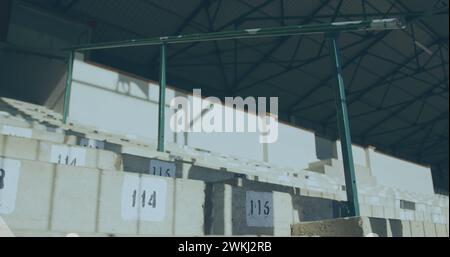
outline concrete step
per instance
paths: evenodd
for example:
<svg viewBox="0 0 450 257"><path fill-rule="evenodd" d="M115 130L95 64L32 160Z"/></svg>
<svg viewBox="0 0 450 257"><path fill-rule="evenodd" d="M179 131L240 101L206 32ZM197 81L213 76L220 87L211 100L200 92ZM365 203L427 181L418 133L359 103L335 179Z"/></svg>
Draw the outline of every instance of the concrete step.
<svg viewBox="0 0 450 257"><path fill-rule="evenodd" d="M0 155L9 158L15 158L24 160L39 161L82 167L103 169L108 170L123 170L122 160L120 156L110 151L59 144L38 140L12 136L8 136L0 135Z"/></svg>
<svg viewBox="0 0 450 257"><path fill-rule="evenodd" d="M427 222L407 221L395 219L384 219L369 217L355 217L351 218L347 218L301 223L293 225L292 235L297 236L312 236L335 237L372 237L374 236L385 237L448 237L448 225L436 224Z"/></svg>
<svg viewBox="0 0 450 257"><path fill-rule="evenodd" d="M0 101L0 110L7 110L0 113L0 133L7 137L22 137L22 139L12 139L12 144L19 143L20 147L10 147L11 143L8 143L8 157L15 157L22 159L22 154L29 159L34 159L46 162L50 161L48 151L43 149L51 148L53 144L59 145L67 153L74 146L73 156L81 151L78 146L97 148L101 151L111 152L117 155L111 158L99 157L102 164L99 166L98 160L90 159L86 167L112 169L117 169L117 165L110 165L117 159L121 160L126 170L134 172L145 173L150 170L150 164L152 160L162 161L164 168L168 165L175 165L174 177L185 179L199 180L199 182L228 184L242 179L284 192L288 189L295 190L288 194L316 199L342 201L346 201L342 163L335 159L325 160L309 164L309 170L304 170L274 165L259 161L245 159L230 155L216 153L199 149L194 149L173 144L167 144L165 153L156 152L156 141L131 135L124 135L79 124L71 124L65 125L61 123L61 115L52 112L43 107L8 99L6 105ZM448 197L437 198L405 192L377 185L375 178L371 176L370 169L356 165L356 171L362 212L375 217L398 218L448 223ZM401 200L415 201L420 210L412 213L392 206L392 196L397 204ZM32 143L27 150L23 138L37 140L39 143ZM35 155L32 149L36 146L39 151Z"/></svg>
<svg viewBox="0 0 450 257"><path fill-rule="evenodd" d="M242 161L238 158L234 158L230 161L232 157L226 156L227 157L204 153L197 150L190 151L190 155L185 153L185 149L174 152L175 147L171 146L172 152L167 153L160 153L148 146L138 146L121 139L111 140L111 137L103 141L106 137L100 133L92 133L88 135L83 134L72 131L65 132L67 135L59 131L51 132L44 130L46 127L35 128L26 122L20 123L9 120L8 124L12 124L17 126L1 125L7 129L2 130L3 134L10 135L15 135L30 138L72 145L90 146L92 148L99 146L100 149L105 149L110 150L119 155L134 156L136 158L128 158L125 162L133 163L140 157L144 157L149 159L156 159L168 161L172 161L178 159L196 162L197 165L212 169L223 170L243 174L259 175L259 177L264 177L263 172L267 174L274 173L270 178L276 177L272 182L277 182L279 178L285 178L276 170L270 170L270 166L266 165L264 166L260 163L252 163L248 161ZM148 168L139 170L143 172L147 171ZM16 127L16 126L33 127L31 128ZM293 183L288 186L295 186ZM116 144L110 142L116 142Z"/></svg>
<svg viewBox="0 0 450 257"><path fill-rule="evenodd" d="M271 166L258 163L252 163L247 160L243 162L239 159L228 156L216 156L211 153L204 153L197 150L193 150L197 159L196 170L203 170L200 177L196 175L197 180L210 181L218 181L234 179L235 175L224 172L224 171L236 173L236 175L245 174L247 179L301 189L301 195L329 199L342 200L346 199L345 194L342 190L343 178L339 184L332 176L325 176L312 172L307 172L279 173L279 171L272 171ZM376 197L364 202L364 196L360 196L362 212L379 217L393 218L393 217L409 219L443 221L448 220L448 198L442 197L440 201L428 198L428 204L439 204L443 205L447 204L447 209L443 208L440 212L430 214L423 211L423 213L412 214L405 211L393 209L391 205L385 204L382 208L379 204L373 202ZM142 165L139 171L145 173L149 168L150 159L153 158L168 161L174 161L179 155L175 157L168 154L164 154L154 151L150 151L145 147L137 147L130 143L131 146L125 148L125 153L131 154L135 158L143 155L147 157L146 164ZM371 193L380 196L393 194L393 190L388 188L363 186L359 188L362 194ZM406 192L396 192L397 198L404 200L411 200L419 203L425 200L419 200L419 196L412 196ZM79 145L83 135L79 136L70 135L65 142L74 145ZM23 135L28 131L19 131L8 128L7 132L12 134ZM56 135L62 135L55 132L47 132L45 137L41 135L41 138L52 141L49 136ZM182 159L196 160L192 156L184 154ZM41 129L33 129L33 138L36 134ZM230 157L236 163L230 168ZM134 164L139 163L132 158L130 162ZM327 174L330 175L329 169L331 167L327 167ZM121 141L122 145L129 143ZM129 170L137 172L136 168ZM447 216L442 214L447 210ZM58 139L53 141L61 141L61 137ZM184 177L180 173L177 177ZM190 176L185 174L184 179ZM116 150L120 155L122 151ZM204 168L210 168L206 172ZM180 150L179 154L184 152ZM316 174L320 176L315 178Z"/></svg>
<svg viewBox="0 0 450 257"><path fill-rule="evenodd" d="M181 179L173 179L105 170L66 166L36 161L22 160L0 157L0 167L6 171L7 177L3 188L0 192L0 215L13 232L34 231L39 235L58 233L69 233L117 235L157 235L161 236L174 235L183 236L187 235L194 236L203 235L203 207L205 198L204 194L205 186L203 182ZM142 202L144 191L146 200Z"/></svg>
<svg viewBox="0 0 450 257"><path fill-rule="evenodd" d="M285 236L290 235L290 226L293 222L293 216L297 215L297 221L317 216L314 212L326 210L329 216L334 214L330 204L333 200L321 199L297 195L288 188L277 185L248 181L244 181L243 185L232 185L221 183L209 183L188 179L176 179L90 168L58 165L46 162L14 159L0 156L0 167L7 172L4 188L0 192L0 214L11 230L19 235L63 235L70 233L77 233L81 235L150 235L154 236L179 235L199 236L205 233L213 235L276 235ZM150 211L141 208L139 216L137 210L142 203L142 188L148 188L149 192L156 191L156 206ZM306 208L299 212L299 206L308 206L305 199L310 199L309 203L312 208ZM154 202L148 198L144 203ZM141 192L134 194L139 188Z"/></svg>

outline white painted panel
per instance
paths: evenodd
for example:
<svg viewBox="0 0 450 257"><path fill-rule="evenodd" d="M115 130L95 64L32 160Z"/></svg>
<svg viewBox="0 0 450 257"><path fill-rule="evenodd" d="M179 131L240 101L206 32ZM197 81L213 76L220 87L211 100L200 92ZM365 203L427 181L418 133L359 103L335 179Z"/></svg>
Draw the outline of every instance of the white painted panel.
<svg viewBox="0 0 450 257"><path fill-rule="evenodd" d="M74 121L92 126L115 133L124 134L136 139L142 138L156 140L157 136L158 118L158 100L159 86L155 83L146 82L89 64L76 60L74 67L74 78L69 118ZM273 164L298 168L307 168L310 162L317 161L316 152L316 142L314 133L284 124L279 124L278 141L272 144L264 145L259 143L259 133L172 133L169 127L171 112L167 106L165 127L166 135L166 142L170 143L175 142L180 145L187 145L193 148L198 148L215 152L238 156L244 159L266 160ZM362 166L367 166L365 149L354 145L352 149L355 163ZM184 94L172 89L168 89L166 101L168 106L172 97ZM337 158L342 159L340 144L337 142ZM392 180L391 184L398 184ZM402 167L405 165L396 164Z"/></svg>
<svg viewBox="0 0 450 257"><path fill-rule="evenodd" d="M71 147L60 145L52 145L51 150L50 162L58 164L73 166L84 166L86 162L86 150L81 148L75 147Z"/></svg>
<svg viewBox="0 0 450 257"><path fill-rule="evenodd" d="M125 174L122 189L121 210L122 218L128 221L132 220L155 221L163 221L165 217L166 204L167 198L167 181L158 178L148 177L140 177L139 175Z"/></svg>
<svg viewBox="0 0 450 257"><path fill-rule="evenodd" d="M274 216L273 213L274 212L273 205L273 193L262 192L246 191L246 221L248 226L253 227L273 227L274 222L273 221Z"/></svg>
<svg viewBox="0 0 450 257"><path fill-rule="evenodd" d="M314 133L287 125L280 123L279 128L278 141L272 144L268 144L269 162L274 164L299 168L308 168L309 163L317 161L315 137Z"/></svg>
<svg viewBox="0 0 450 257"><path fill-rule="evenodd" d="M429 168L415 164L399 159L377 152L371 152L370 157L372 169L372 175L375 176L379 184L382 185L398 189L421 194L434 194L433 184L432 180L431 171Z"/></svg>
<svg viewBox="0 0 450 257"><path fill-rule="evenodd" d="M175 178L176 176L176 167L175 163L157 160L150 160L150 164L149 171L150 175L161 176Z"/></svg>
<svg viewBox="0 0 450 257"><path fill-rule="evenodd" d="M257 132L225 133L216 132L212 133L193 133L187 133L187 139L188 145L192 147L235 156L243 158L258 160L263 160L263 145L259 143L259 138L260 134ZM255 115L246 113L240 110L236 110L235 116L243 115L246 128L247 128L247 122L249 115L252 115L252 119ZM193 128L202 124L196 115L194 118ZM223 111L233 111L233 109L229 107L224 107ZM222 124L225 124L225 115L223 115Z"/></svg>
<svg viewBox="0 0 450 257"><path fill-rule="evenodd" d="M97 127L107 129L112 132L140 136L146 135L151 138L156 138L157 132L157 105L135 98L99 88L90 86L83 83L74 82L72 86L73 88L70 105L70 120ZM147 119L142 117L148 117Z"/></svg>
<svg viewBox="0 0 450 257"><path fill-rule="evenodd" d="M76 61L74 65L74 77L70 107L69 119L74 121L110 131L116 133L149 139L156 140L157 136L158 98L159 87L154 84L145 82L82 62ZM169 126L171 111L166 107L166 143L176 142L181 145L188 145L193 148L198 148L215 152L238 156L244 158L258 160L265 160L264 145L259 143L260 132L232 133L172 133ZM308 163L316 160L314 134L310 132L281 124L277 143L269 145L268 158L270 162L281 165L297 167L307 167ZM166 101L168 105L174 96L182 95L184 94L168 88Z"/></svg>
<svg viewBox="0 0 450 257"><path fill-rule="evenodd" d="M18 188L18 183L20 175L21 163L20 161L8 159L4 159L0 158L0 214L10 214L14 211L16 203L16 199Z"/></svg>

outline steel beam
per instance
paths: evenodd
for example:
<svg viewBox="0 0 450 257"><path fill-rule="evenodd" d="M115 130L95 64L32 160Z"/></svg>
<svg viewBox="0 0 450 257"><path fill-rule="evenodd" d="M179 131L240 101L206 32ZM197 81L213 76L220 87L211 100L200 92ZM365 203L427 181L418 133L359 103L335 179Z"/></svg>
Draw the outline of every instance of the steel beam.
<svg viewBox="0 0 450 257"><path fill-rule="evenodd" d="M73 65L75 53L74 51L70 51L67 66L66 85L63 110L63 123L66 124L67 122L68 115L69 111L70 100L71 92L72 81L73 69Z"/></svg>
<svg viewBox="0 0 450 257"><path fill-rule="evenodd" d="M124 41L103 43L82 45L69 48L64 50L86 51L106 49L143 46L200 42L204 42L222 40L261 38L278 37L294 35L303 35L360 31L374 31L387 30L404 29L404 26L399 19L393 18L391 19L385 19L361 21L337 22L326 24L300 25L269 28L259 28L234 31L217 32L186 35L171 36L142 39L137 39Z"/></svg>
<svg viewBox="0 0 450 257"><path fill-rule="evenodd" d="M161 47L160 76L159 104L159 108L158 127L158 144L157 149L160 153L165 151L165 109L166 87L166 51L167 45L162 43Z"/></svg>
<svg viewBox="0 0 450 257"><path fill-rule="evenodd" d="M335 34L329 37L330 51L335 71L334 72L336 80L334 88L335 90L335 97L337 112L338 127L341 143L343 162L345 177L346 188L348 207L348 216L359 216L360 214L355 171L353 158L351 137L346 98L340 50L337 44Z"/></svg>

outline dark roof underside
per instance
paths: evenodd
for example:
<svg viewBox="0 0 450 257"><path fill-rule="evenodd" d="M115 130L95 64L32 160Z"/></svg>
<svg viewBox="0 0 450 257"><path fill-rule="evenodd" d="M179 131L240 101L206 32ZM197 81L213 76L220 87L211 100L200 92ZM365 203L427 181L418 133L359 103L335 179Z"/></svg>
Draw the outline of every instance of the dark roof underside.
<svg viewBox="0 0 450 257"><path fill-rule="evenodd" d="M427 1L419 0L344 0L301 1L293 0L160 0L27 0L26 2L88 24L93 26L93 42L101 42L158 36L252 28L351 20L360 20L366 18L401 17L409 23L405 31L347 33L340 36L339 41L342 51L353 141L362 145L373 145L385 152L423 164L432 165L435 182L448 189L448 87L448 1L434 0ZM330 138L336 138L336 115L333 95L330 88L333 83L327 45L323 35L235 41L227 41L169 46L169 83L184 89L202 87L205 94L220 96L238 95L243 96L280 96L280 117L285 120L295 120L298 125L313 129L319 133ZM93 60L157 80L159 51L156 46L135 48L98 51L90 56Z"/></svg>

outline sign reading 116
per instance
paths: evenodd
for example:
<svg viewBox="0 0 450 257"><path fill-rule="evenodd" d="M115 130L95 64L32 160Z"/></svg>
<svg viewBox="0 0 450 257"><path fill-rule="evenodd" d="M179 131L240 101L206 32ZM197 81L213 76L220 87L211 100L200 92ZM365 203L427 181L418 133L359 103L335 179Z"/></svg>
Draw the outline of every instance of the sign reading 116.
<svg viewBox="0 0 450 257"><path fill-rule="evenodd" d="M250 215L263 215L268 216L270 213L270 209L271 209L270 205L270 201L252 200L250 200Z"/></svg>
<svg viewBox="0 0 450 257"><path fill-rule="evenodd" d="M154 191L151 193L147 194L147 191L145 190L142 191L142 193L139 198L138 200L138 194L137 190L134 190L132 194L132 207L136 207L136 204L141 204L142 208L144 208L148 206L152 208L156 208L156 191Z"/></svg>

